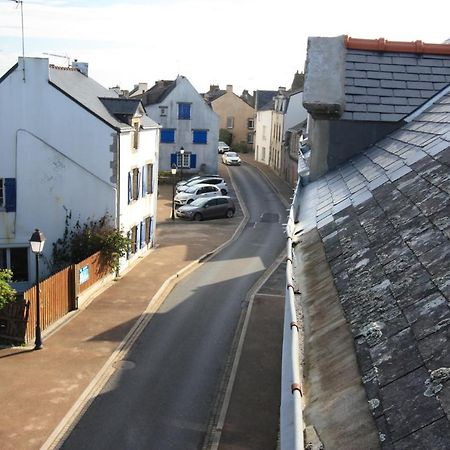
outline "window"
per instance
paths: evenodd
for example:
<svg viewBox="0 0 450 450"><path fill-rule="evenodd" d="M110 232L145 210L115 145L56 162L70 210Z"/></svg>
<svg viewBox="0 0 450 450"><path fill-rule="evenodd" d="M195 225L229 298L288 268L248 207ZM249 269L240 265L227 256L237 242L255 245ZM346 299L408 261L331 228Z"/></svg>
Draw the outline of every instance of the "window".
<svg viewBox="0 0 450 450"><path fill-rule="evenodd" d="M132 203L130 202L139 198L140 174L139 170L140 169L136 168L129 172L128 175L128 203Z"/></svg>
<svg viewBox="0 0 450 450"><path fill-rule="evenodd" d="M249 144L253 144L253 140L254 136L253 132L249 133L248 132L247 139L247 143Z"/></svg>
<svg viewBox="0 0 450 450"><path fill-rule="evenodd" d="M136 119L132 119L132 125L134 129L133 142L133 149L138 149L139 143L139 137L140 123L140 119L138 118L134 118Z"/></svg>
<svg viewBox="0 0 450 450"><path fill-rule="evenodd" d="M266 140L266 133L267 129L266 125L263 125L262 134L263 141L264 140Z"/></svg>
<svg viewBox="0 0 450 450"><path fill-rule="evenodd" d="M190 160L191 154L189 153L184 153L182 156L181 153L177 153L177 161L176 163L177 167L190 168Z"/></svg>
<svg viewBox="0 0 450 450"><path fill-rule="evenodd" d="M149 194L153 193L153 164L148 164L144 166L143 177L143 193L145 194Z"/></svg>
<svg viewBox="0 0 450 450"><path fill-rule="evenodd" d="M130 231L130 251L132 254L136 253L137 249L137 226L133 226Z"/></svg>
<svg viewBox="0 0 450 450"><path fill-rule="evenodd" d="M254 128L254 120L253 118L249 118L247 122L247 128L253 130Z"/></svg>
<svg viewBox="0 0 450 450"><path fill-rule="evenodd" d="M8 212L16 212L16 178L0 178L0 209L4 209Z"/></svg>
<svg viewBox="0 0 450 450"><path fill-rule="evenodd" d="M145 217L145 232L144 237L146 245L147 244L149 244L151 240L152 224L152 219L151 217L147 217L146 219Z"/></svg>
<svg viewBox="0 0 450 450"><path fill-rule="evenodd" d="M234 118L233 116L229 116L227 117L226 128L229 129L233 129L234 127Z"/></svg>
<svg viewBox="0 0 450 450"><path fill-rule="evenodd" d="M167 112L168 108L167 106L159 106L160 112L160 116L162 117L167 116Z"/></svg>
<svg viewBox="0 0 450 450"><path fill-rule="evenodd" d="M196 144L207 144L207 130L193 130L193 143Z"/></svg>
<svg viewBox="0 0 450 450"><path fill-rule="evenodd" d="M175 141L175 129L171 129L165 128L167 129L161 129L160 140L161 143L174 143Z"/></svg>
<svg viewBox="0 0 450 450"><path fill-rule="evenodd" d="M0 178L0 208L4 208L5 206L5 194L4 183L4 179L2 178Z"/></svg>
<svg viewBox="0 0 450 450"><path fill-rule="evenodd" d="M19 282L28 281L28 253L29 247L15 247L11 248L0 248L0 269L10 269L13 273L13 282Z"/></svg>
<svg viewBox="0 0 450 450"><path fill-rule="evenodd" d="M181 120L190 120L191 118L191 104L189 103L178 103L178 119Z"/></svg>
<svg viewBox="0 0 450 450"><path fill-rule="evenodd" d="M196 168L196 164L197 156L195 153L187 153L185 152L183 156L183 162L180 153L172 153L170 156L170 165L171 167L174 163L178 168L182 167L185 168L189 168L193 169ZM183 164L183 166L180 165Z"/></svg>

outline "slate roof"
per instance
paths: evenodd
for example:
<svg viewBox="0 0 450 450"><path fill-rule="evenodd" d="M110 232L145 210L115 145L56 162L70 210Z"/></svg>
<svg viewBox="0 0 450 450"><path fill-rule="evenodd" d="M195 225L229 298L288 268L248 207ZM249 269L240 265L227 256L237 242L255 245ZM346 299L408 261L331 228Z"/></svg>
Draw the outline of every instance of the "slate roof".
<svg viewBox="0 0 450 450"><path fill-rule="evenodd" d="M145 106L153 104L157 104L163 101L166 96L175 88L176 84L176 80L161 80L156 82L154 86L153 86L142 95L142 101Z"/></svg>
<svg viewBox="0 0 450 450"><path fill-rule="evenodd" d="M424 103L445 87L450 84L450 55L435 55L389 52L367 51L347 49L345 72L345 88L346 100L345 111L341 118L346 120L383 121L394 122L400 120Z"/></svg>
<svg viewBox="0 0 450 450"><path fill-rule="evenodd" d="M118 94L104 87L91 78L81 74L78 70L70 68L66 68L49 65L49 81L58 88L106 122L115 128L122 129L127 129L131 127L127 124L122 122L112 115L100 100L101 97L106 98L118 98Z"/></svg>
<svg viewBox="0 0 450 450"><path fill-rule="evenodd" d="M141 103L141 100L137 99L132 99L122 98L100 98L100 100L111 114L119 120L128 123L129 118L133 116L137 113L142 115L141 120L141 124L144 128L157 126L157 123L148 117L143 110L143 106L141 111L139 111Z"/></svg>
<svg viewBox="0 0 450 450"><path fill-rule="evenodd" d="M266 90L259 90L255 91L255 108L256 110L260 110L273 100L273 99L278 93L278 91Z"/></svg>
<svg viewBox="0 0 450 450"><path fill-rule="evenodd" d="M408 123L367 150L304 188L300 195L300 227L306 231L313 228L318 229L346 318L354 338L357 357L370 408L378 428L382 448L400 450L424 448L436 450L449 448L450 436L450 152L450 88L435 103Z"/></svg>

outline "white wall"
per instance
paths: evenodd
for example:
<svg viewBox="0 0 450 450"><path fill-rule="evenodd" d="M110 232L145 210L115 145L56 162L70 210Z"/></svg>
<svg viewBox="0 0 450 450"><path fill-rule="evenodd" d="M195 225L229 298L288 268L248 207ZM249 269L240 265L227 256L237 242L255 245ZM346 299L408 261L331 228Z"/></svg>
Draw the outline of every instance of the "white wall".
<svg viewBox="0 0 450 450"><path fill-rule="evenodd" d="M176 153L183 146L186 152L191 152L197 155L197 167L191 171L198 172L202 164L206 164L205 171L209 173L217 173L217 147L219 135L219 119L216 113L209 107L191 84L185 77L179 76L176 81L176 86L161 103L146 106L147 114L155 121L162 125L163 128L171 128L176 129L175 136L175 144L160 143L159 169L163 171L170 170L170 153ZM192 144L192 129L208 129L207 144ZM191 103L191 120L178 120L178 102ZM160 115L160 110L159 106L167 106L168 108L166 117Z"/></svg>
<svg viewBox="0 0 450 450"><path fill-rule="evenodd" d="M273 113L272 110L264 110L262 111L257 111L256 116L256 120L255 125L256 129L255 136L255 159L260 162L269 165L269 159L271 142L272 120Z"/></svg>
<svg viewBox="0 0 450 450"><path fill-rule="evenodd" d="M303 121L306 120L308 114L302 103L303 101L303 92L299 92L294 94L289 97L289 101L287 109L284 118L284 132Z"/></svg>
<svg viewBox="0 0 450 450"><path fill-rule="evenodd" d="M49 259L52 251L52 242L63 236L66 216L71 211L73 224L79 219L81 224L100 218L107 213L117 220L116 170L117 166L116 154L119 133L48 83L48 59L26 58L26 79L24 83L20 57L19 67L0 83L0 178L15 178L17 185L17 205L15 213L0 211L0 247L28 247L28 241L34 229L39 228L47 238L43 259ZM121 226L125 229L138 220L138 216L155 215L157 190L151 198L145 198L133 205L127 205L128 182L127 175L132 165L142 166L147 162L157 162L159 130L153 129L141 132L140 147L136 152L131 150L132 133L125 133L120 138L121 205ZM34 282L34 261L30 252L29 281ZM46 275L47 267L41 263L42 275Z"/></svg>

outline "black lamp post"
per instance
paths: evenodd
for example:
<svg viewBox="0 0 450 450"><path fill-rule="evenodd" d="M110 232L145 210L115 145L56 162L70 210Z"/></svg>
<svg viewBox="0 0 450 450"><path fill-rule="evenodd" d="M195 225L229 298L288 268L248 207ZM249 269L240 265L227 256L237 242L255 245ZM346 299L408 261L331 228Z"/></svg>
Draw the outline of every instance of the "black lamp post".
<svg viewBox="0 0 450 450"><path fill-rule="evenodd" d="M36 228L29 241L31 247L31 251L35 254L36 260L36 318L35 341L35 350L38 350L42 348L41 330L40 323L40 303L39 270L39 257L43 250L45 242L45 237L43 233Z"/></svg>
<svg viewBox="0 0 450 450"><path fill-rule="evenodd" d="M174 205L175 189L175 177L177 169L176 164L172 164L171 170L172 176L172 204L171 219L174 220L175 220L175 209Z"/></svg>
<svg viewBox="0 0 450 450"><path fill-rule="evenodd" d="M183 146L182 145L179 152L181 156L180 173L180 180L183 180L183 157L185 150Z"/></svg>

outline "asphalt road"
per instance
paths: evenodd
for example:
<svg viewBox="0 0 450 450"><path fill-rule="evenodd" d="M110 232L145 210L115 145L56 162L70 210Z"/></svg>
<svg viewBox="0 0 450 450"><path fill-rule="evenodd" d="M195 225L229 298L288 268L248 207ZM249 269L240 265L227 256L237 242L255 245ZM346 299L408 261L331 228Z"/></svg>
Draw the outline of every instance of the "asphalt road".
<svg viewBox="0 0 450 450"><path fill-rule="evenodd" d="M80 420L61 448L67 449L100 449L193 450L201 448L216 395L247 293L280 253L286 243L281 229L287 213L283 204L254 168L244 165L230 168L235 184L246 204L250 217L249 222L238 239L177 285L139 338L124 362Z"/></svg>

